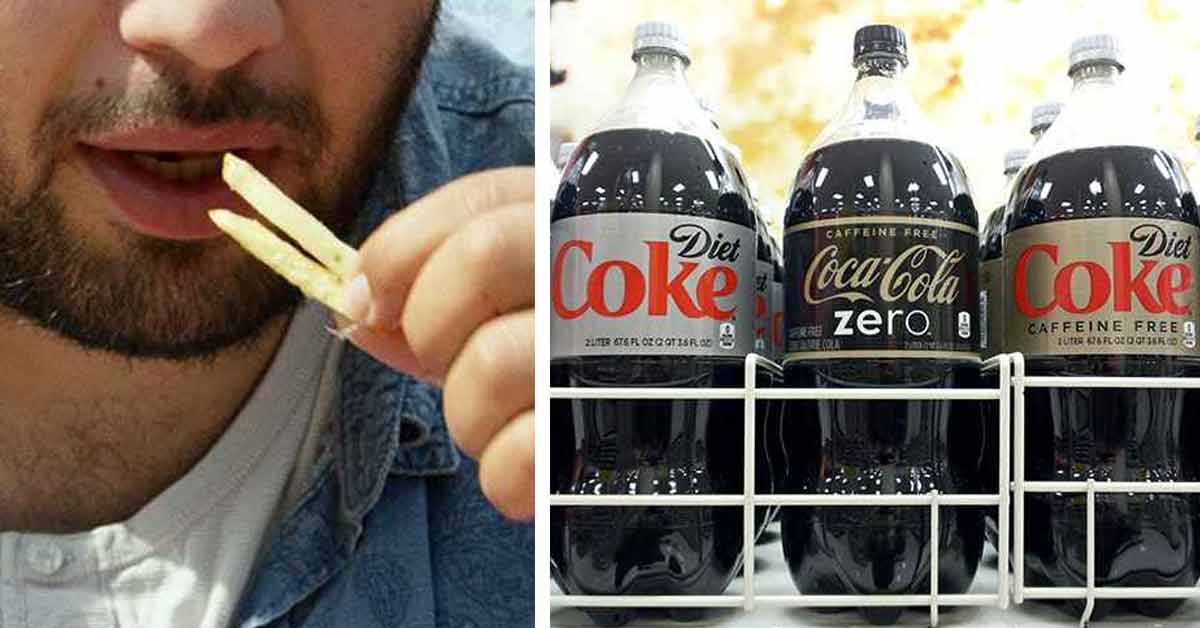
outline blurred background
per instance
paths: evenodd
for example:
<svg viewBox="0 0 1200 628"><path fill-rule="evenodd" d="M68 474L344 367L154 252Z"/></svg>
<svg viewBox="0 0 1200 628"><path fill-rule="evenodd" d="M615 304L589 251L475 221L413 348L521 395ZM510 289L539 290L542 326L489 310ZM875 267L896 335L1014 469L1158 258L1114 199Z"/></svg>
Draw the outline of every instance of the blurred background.
<svg viewBox="0 0 1200 628"><path fill-rule="evenodd" d="M906 75L920 104L967 168L981 220L1004 200L1003 152L1030 144L1029 115L1032 106L1046 99L1065 100L1071 86L1066 74L1068 45L1075 36L1101 31L1119 35L1126 54L1126 80L1148 100L1158 141L1175 151L1192 173L1193 186L1200 183L1195 121L1200 112L1200 3L1195 0L995 0L906 2L901 0L564 0L553 2L551 12L551 65L562 82L551 89L552 154L557 154L558 141L578 139L618 101L632 76L631 41L636 24L651 19L676 21L683 27L692 48L689 79L695 91L715 101L723 133L743 150L745 170L756 181L763 213L776 237L781 235L782 214L794 173L812 140L842 107L855 75L850 63L853 36L857 27L874 22L894 23L907 31L912 62Z"/></svg>

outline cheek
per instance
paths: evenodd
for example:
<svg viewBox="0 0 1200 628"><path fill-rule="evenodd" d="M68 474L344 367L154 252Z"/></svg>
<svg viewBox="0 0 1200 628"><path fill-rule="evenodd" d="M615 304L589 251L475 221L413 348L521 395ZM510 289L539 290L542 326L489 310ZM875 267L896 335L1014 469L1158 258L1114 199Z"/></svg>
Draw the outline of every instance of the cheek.
<svg viewBox="0 0 1200 628"><path fill-rule="evenodd" d="M307 40L313 68L314 88L328 118L333 145L329 148L343 154L352 148L363 132L376 122L372 117L380 114L380 107L392 97L398 76L415 62L430 15L432 0L420 1L371 0L360 2L334 2L312 3L326 8L315 8L307 23L315 24L319 30L311 30ZM339 23L338 36L331 36L326 24Z"/></svg>
<svg viewBox="0 0 1200 628"><path fill-rule="evenodd" d="M32 154L35 134L48 108L55 102L78 88L77 82L82 81L89 60L111 51L112 34L104 2L80 2L73 0L0 0L0 86L20 86L12 89L0 89L0 154L7 160L44 162L49 156Z"/></svg>

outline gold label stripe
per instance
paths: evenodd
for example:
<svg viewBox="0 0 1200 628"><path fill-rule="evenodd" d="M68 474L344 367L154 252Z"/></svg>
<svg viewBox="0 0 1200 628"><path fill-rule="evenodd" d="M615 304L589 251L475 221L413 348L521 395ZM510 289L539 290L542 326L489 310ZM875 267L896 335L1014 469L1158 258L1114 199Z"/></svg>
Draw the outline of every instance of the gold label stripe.
<svg viewBox="0 0 1200 628"><path fill-rule="evenodd" d="M792 352L788 353L784 356L784 362L795 361L846 358L912 358L935 359L961 359L973 361L980 361L980 354L973 352L902 350L884 350L862 349L858 350L817 351Z"/></svg>
<svg viewBox="0 0 1200 628"><path fill-rule="evenodd" d="M927 218L914 218L890 216L862 216L858 217L835 218L812 221L790 227L786 230L786 234L806 230L849 225L870 225L889 224L916 225L942 228L956 230L974 235L978 235L978 230L971 226L956 222L944 220Z"/></svg>

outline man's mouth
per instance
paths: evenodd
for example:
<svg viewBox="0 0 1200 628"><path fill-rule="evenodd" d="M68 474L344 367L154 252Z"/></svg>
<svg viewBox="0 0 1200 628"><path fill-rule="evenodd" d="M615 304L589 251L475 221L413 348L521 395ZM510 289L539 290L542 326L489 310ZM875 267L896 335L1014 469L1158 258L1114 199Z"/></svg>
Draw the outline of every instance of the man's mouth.
<svg viewBox="0 0 1200 628"><path fill-rule="evenodd" d="M222 153L139 152L126 153L134 164L149 173L166 181L186 184L199 182L220 175L222 162Z"/></svg>
<svg viewBox="0 0 1200 628"><path fill-rule="evenodd" d="M198 127L148 127L84 139L77 146L91 173L105 191L111 219L145 235L176 240L196 240L220 237L221 233L208 218L207 210L219 207L250 215L254 210L224 184L220 176L223 155L230 151L268 173L281 150L278 133L269 126L239 123Z"/></svg>

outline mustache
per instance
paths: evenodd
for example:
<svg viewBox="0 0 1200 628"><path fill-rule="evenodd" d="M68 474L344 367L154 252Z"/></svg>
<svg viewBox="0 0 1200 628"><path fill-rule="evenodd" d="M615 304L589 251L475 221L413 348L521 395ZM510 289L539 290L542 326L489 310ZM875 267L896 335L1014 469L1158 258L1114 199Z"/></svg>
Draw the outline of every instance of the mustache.
<svg viewBox="0 0 1200 628"><path fill-rule="evenodd" d="M158 78L146 88L134 93L128 90L113 90L66 98L47 107L34 140L34 149L40 153L84 136L116 132L154 125L197 126L230 122L249 122L270 124L281 128L293 139L302 159L315 160L321 148L328 143L329 129L313 96L300 90L263 86L245 77L240 70L231 70L216 77L203 87L192 82L182 70L164 66Z"/></svg>

